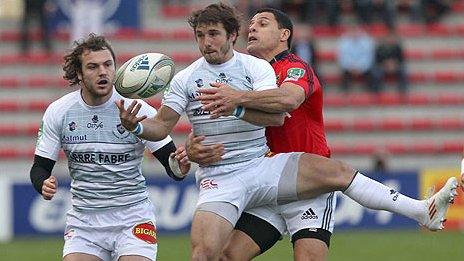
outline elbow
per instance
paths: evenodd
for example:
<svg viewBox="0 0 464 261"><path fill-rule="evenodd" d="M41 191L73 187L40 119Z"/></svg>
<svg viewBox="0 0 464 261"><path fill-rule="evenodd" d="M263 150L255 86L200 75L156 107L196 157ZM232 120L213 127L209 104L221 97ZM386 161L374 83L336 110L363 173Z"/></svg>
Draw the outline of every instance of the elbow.
<svg viewBox="0 0 464 261"><path fill-rule="evenodd" d="M301 104L303 102L294 97L288 97L284 99L283 98L282 104L283 102L283 107L285 111L285 112L289 112L294 110L298 108Z"/></svg>
<svg viewBox="0 0 464 261"><path fill-rule="evenodd" d="M275 116L273 120L269 126L273 126L278 127L283 125L285 120L285 117L286 113L282 113Z"/></svg>

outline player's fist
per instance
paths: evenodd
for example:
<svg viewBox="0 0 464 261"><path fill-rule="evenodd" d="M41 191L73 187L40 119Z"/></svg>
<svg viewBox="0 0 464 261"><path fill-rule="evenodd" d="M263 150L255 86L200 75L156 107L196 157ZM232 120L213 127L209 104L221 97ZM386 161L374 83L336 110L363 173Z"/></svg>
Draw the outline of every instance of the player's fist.
<svg viewBox="0 0 464 261"><path fill-rule="evenodd" d="M57 190L58 184L57 180L55 176L51 176L43 182L42 189L42 195L45 200L51 200L55 194Z"/></svg>
<svg viewBox="0 0 464 261"><path fill-rule="evenodd" d="M169 160L170 167L173 172L178 178L182 178L186 176L190 170L191 164L187 156L187 154L186 150L184 146L179 146L174 153L171 153Z"/></svg>

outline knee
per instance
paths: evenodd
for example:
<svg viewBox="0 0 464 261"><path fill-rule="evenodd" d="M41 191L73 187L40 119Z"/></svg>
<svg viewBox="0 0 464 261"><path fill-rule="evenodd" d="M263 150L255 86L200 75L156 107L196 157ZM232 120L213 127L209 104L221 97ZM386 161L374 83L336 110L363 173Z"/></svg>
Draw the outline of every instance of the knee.
<svg viewBox="0 0 464 261"><path fill-rule="evenodd" d="M330 159L329 164L323 164L316 166L314 173L316 177L316 182L324 187L328 188L332 191L342 191L346 189L351 181L355 173L355 170L345 163L341 161L337 160Z"/></svg>
<svg viewBox="0 0 464 261"><path fill-rule="evenodd" d="M199 245L195 245L197 246L192 246L192 260L217 260L218 256L218 254L216 250L211 247L207 246Z"/></svg>

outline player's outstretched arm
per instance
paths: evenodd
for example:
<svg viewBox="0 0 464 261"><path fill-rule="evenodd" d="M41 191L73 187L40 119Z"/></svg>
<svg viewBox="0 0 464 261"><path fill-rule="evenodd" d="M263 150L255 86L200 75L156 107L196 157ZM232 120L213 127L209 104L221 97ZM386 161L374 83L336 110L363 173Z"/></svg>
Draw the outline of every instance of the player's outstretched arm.
<svg viewBox="0 0 464 261"><path fill-rule="evenodd" d="M304 101L305 97L304 89L296 84L290 83L283 83L280 88L258 91L238 91L225 84L217 83L211 83L212 86L217 88L202 88L197 91L202 94L197 99L201 101L204 106L203 109L211 112L212 115L219 115L224 112L226 113L234 109L238 106L242 106L248 108L273 113L281 113L291 111L295 109Z"/></svg>
<svg viewBox="0 0 464 261"><path fill-rule="evenodd" d="M138 113L142 105L135 100L126 109L124 105L124 100L122 99L116 102L116 106L119 108L121 123L127 130L132 132L142 139L153 141L158 141L167 137L179 120L180 116L177 112L166 106L161 107L154 118L149 118L145 115L141 116L137 116Z"/></svg>
<svg viewBox="0 0 464 261"><path fill-rule="evenodd" d="M34 162L32 167L30 171L30 177L32 184L36 191L42 195L44 199L48 200L52 199L57 190L58 183L56 177L50 175L55 164L55 161L41 156L35 155Z"/></svg>
<svg viewBox="0 0 464 261"><path fill-rule="evenodd" d="M177 181L183 180L188 173L190 169L190 162L188 159L187 154L183 146L178 147L177 149L173 141L172 141L152 153L160 162L164 167L168 176L172 178Z"/></svg>

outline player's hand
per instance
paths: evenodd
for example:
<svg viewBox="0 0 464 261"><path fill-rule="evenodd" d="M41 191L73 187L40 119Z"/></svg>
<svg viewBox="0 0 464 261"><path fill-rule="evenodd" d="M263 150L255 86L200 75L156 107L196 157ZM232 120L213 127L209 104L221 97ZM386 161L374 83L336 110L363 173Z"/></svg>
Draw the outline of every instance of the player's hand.
<svg viewBox="0 0 464 261"><path fill-rule="evenodd" d="M224 146L221 144L203 145L202 142L205 138L205 136L196 136L192 133L190 133L186 142L187 154L190 161L198 163L201 166L206 166L221 160L224 153Z"/></svg>
<svg viewBox="0 0 464 261"><path fill-rule="evenodd" d="M188 173L190 169L191 165L191 163L188 158L186 150L184 146L179 146L174 153L171 153L170 156L173 159L177 160L179 167L179 169L182 174L182 176L186 176Z"/></svg>
<svg viewBox="0 0 464 261"><path fill-rule="evenodd" d="M133 100L131 104L125 110L124 103L124 99L122 99L118 101L114 101L119 110L119 114L121 122L121 123L126 130L131 131L135 130L137 126L137 124L147 118L146 114L137 118L137 115L142 105L135 100Z"/></svg>
<svg viewBox="0 0 464 261"><path fill-rule="evenodd" d="M57 180L55 176L51 176L43 182L42 189L42 195L45 200L51 200L57 191L58 184Z"/></svg>
<svg viewBox="0 0 464 261"><path fill-rule="evenodd" d="M242 92L234 89L229 86L229 85L221 83L217 83L213 82L215 83L210 83L211 86L216 88L201 88L197 91L202 94L196 98L201 101L203 105L203 110L211 112L210 113L211 118L217 118L221 116L227 116L231 115L237 106L243 94Z"/></svg>

